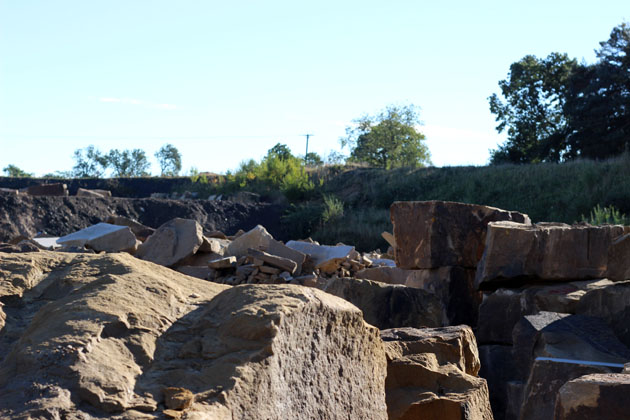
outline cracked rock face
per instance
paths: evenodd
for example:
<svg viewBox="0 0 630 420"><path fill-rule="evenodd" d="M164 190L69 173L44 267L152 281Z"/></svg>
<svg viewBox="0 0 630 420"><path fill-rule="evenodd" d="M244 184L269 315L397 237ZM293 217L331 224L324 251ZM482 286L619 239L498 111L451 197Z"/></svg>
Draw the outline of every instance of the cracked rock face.
<svg viewBox="0 0 630 420"><path fill-rule="evenodd" d="M7 318L0 330L0 418L163 418L167 417L228 419L305 418L386 418L384 385L386 366L385 354L377 330L364 322L360 311L349 303L319 291L294 286L252 285L233 288L196 279L125 254L96 255L40 253L0 254L0 319ZM178 389L178 394L186 396L185 403L174 405L165 390Z"/></svg>

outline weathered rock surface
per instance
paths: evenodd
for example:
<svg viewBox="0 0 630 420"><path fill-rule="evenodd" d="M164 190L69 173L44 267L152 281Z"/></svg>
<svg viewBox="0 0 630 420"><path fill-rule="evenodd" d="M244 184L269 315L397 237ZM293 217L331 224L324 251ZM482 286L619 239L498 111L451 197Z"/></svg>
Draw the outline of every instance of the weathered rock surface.
<svg viewBox="0 0 630 420"><path fill-rule="evenodd" d="M120 254L93 255L41 252L34 254L0 254L0 296L6 324L0 332L0 418L116 418L135 419L182 415L189 419L352 418L386 419L384 386L387 362L378 331L364 322L360 311L349 303L320 291L291 285L251 285L232 288L184 276L172 270Z"/></svg>
<svg viewBox="0 0 630 420"><path fill-rule="evenodd" d="M322 290L350 302L362 310L364 318L368 323L382 329L401 327L440 327L446 325L447 321L443 307L439 298L432 293L426 291L399 285L391 285L365 280L349 278L341 278L333 277L323 285Z"/></svg>
<svg viewBox="0 0 630 420"><path fill-rule="evenodd" d="M614 283L606 279L599 279L547 285L530 285L513 289L501 288L491 293L485 294L479 309L479 321L477 325L476 336L480 344L490 343L495 344L512 344L512 330L522 317L526 315L532 315L542 311L574 314L578 312L578 304L582 298L592 291L608 287Z"/></svg>
<svg viewBox="0 0 630 420"><path fill-rule="evenodd" d="M68 196L68 192L67 185L62 183L55 183L51 184L45 184L33 185L26 188L26 193L31 196Z"/></svg>
<svg viewBox="0 0 630 420"><path fill-rule="evenodd" d="M381 331L381 336L384 340L388 360L386 386L388 415L390 420L399 419L425 419L456 420L470 419L489 420L493 418L488 397L488 392L485 380L475 376L479 369L479 360L475 340L471 329L466 326L431 329L397 329Z"/></svg>
<svg viewBox="0 0 630 420"><path fill-rule="evenodd" d="M489 222L505 220L527 224L531 223L528 216L514 211L507 211L487 206L441 201L424 201L422 202L394 202L390 208L390 215L393 226L396 245L395 255L397 266L405 269L436 268L448 266L458 266L475 268L483 253L486 235L486 227Z"/></svg>
<svg viewBox="0 0 630 420"><path fill-rule="evenodd" d="M143 242L151 235L155 232L155 229L144 225L136 221L126 217L110 215L105 222L111 224L121 226L125 226L129 227L136 237L138 239Z"/></svg>
<svg viewBox="0 0 630 420"><path fill-rule="evenodd" d="M203 241L203 231L201 225L194 220L176 218L159 227L154 234L149 237L143 244L139 246L136 255L140 258L160 265L171 266L184 259L194 254L199 248Z"/></svg>
<svg viewBox="0 0 630 420"><path fill-rule="evenodd" d="M612 329L621 342L630 348L630 280L609 285L605 287L589 290L581 299L577 306L576 312L583 314L597 317L603 319Z"/></svg>
<svg viewBox="0 0 630 420"><path fill-rule="evenodd" d="M492 345L479 345L478 348L481 367L478 375L486 380L489 391L490 400L495 420L502 420L508 418L512 420L516 420L515 417L509 417L506 413L510 404L510 397L507 384L515 379L515 367L512 354L512 346L491 344ZM516 416L520 408L520 400L516 408Z"/></svg>
<svg viewBox="0 0 630 420"><path fill-rule="evenodd" d="M594 226L586 225L568 225L556 223L541 223L534 225L527 225L506 221L489 223L485 250L477 271L476 283L479 288L489 288L516 281L527 279L538 279L554 281L568 281L585 279L606 278L613 280L624 280L630 269L630 258L619 259L619 247L625 246L625 241L617 241L624 233L624 227L617 225Z"/></svg>
<svg viewBox="0 0 630 420"><path fill-rule="evenodd" d="M99 223L97 224L57 239L57 244L67 247L75 246L76 247L83 247L85 246L98 252L102 251L109 252L118 252L136 248L136 237L128 227L115 225L106 223Z"/></svg>
<svg viewBox="0 0 630 420"><path fill-rule="evenodd" d="M588 420L592 419L605 420L615 420L627 418L629 414L627 397L630 393L630 374L593 374L580 377L567 382L559 389L555 405L555 420Z"/></svg>
<svg viewBox="0 0 630 420"><path fill-rule="evenodd" d="M544 357L618 364L622 364L630 360L630 350L618 340L607 325L600 319L588 316L563 314L550 312L542 312L535 315L529 315L522 318L513 329L513 353L517 378L524 379L529 375L535 358Z"/></svg>
<svg viewBox="0 0 630 420"><path fill-rule="evenodd" d="M466 324L475 327L477 323L479 306L482 299L481 292L476 291L474 286L475 270L461 267L443 267L435 269L428 269L408 270L389 266L364 269L356 273L356 277L392 284L400 284L429 291L439 297L446 310L447 317L450 325Z"/></svg>
<svg viewBox="0 0 630 420"><path fill-rule="evenodd" d="M523 397L523 401L520 412L519 420L555 420L554 413L555 402L558 391L567 381L586 375L597 373L611 373L610 368L576 363L570 363L542 360L538 360L534 364L525 389Z"/></svg>

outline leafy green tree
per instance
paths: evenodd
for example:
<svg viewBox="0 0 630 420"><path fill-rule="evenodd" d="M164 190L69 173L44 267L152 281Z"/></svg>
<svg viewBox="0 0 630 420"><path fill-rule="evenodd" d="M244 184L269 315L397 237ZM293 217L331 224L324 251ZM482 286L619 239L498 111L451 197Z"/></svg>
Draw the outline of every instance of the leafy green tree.
<svg viewBox="0 0 630 420"><path fill-rule="evenodd" d="M92 145L91 145L83 149L79 149L75 150L74 155L75 164L71 172L71 176L79 178L99 178L103 176L105 171L109 164L108 157L102 153Z"/></svg>
<svg viewBox="0 0 630 420"><path fill-rule="evenodd" d="M342 147L348 146L351 150L349 161L364 162L374 166L388 169L398 167L415 167L430 164L430 153L427 146L423 142L425 136L415 128L420 124L418 110L413 105L405 106L390 105L378 114L374 116L366 115L354 121L355 126L346 128L346 136L340 139Z"/></svg>
<svg viewBox="0 0 630 420"><path fill-rule="evenodd" d="M322 160L321 156L314 152L310 152L308 153L307 153L304 160L306 165L309 166L318 166L323 164L323 160Z"/></svg>
<svg viewBox="0 0 630 420"><path fill-rule="evenodd" d="M608 40L600 43L600 49L595 51L599 60L595 65L581 65L574 74L569 83L569 92L565 110L568 120L568 136L567 141L571 157L583 157L599 159L618 155L629 149L630 143L630 24L624 23L613 29Z"/></svg>
<svg viewBox="0 0 630 420"><path fill-rule="evenodd" d="M120 151L116 149L111 150L107 156L107 160L112 168L116 177L137 177L149 175L148 170L150 166L144 151L140 149L126 150Z"/></svg>
<svg viewBox="0 0 630 420"><path fill-rule="evenodd" d="M33 175L32 173L28 173L16 166L10 163L7 167L3 168L3 172L9 177L32 177Z"/></svg>
<svg viewBox="0 0 630 420"><path fill-rule="evenodd" d="M568 81L577 66L576 59L570 59L566 54L552 53L544 59L539 59L532 55L528 55L511 65L507 79L501 80L499 84L504 101L496 94L489 96L490 109L499 124L496 128L499 133L507 131L508 138L507 142L491 153L491 163L523 163L548 161L557 162L566 158L567 148L564 140L567 132L567 120L564 113Z"/></svg>
<svg viewBox="0 0 630 420"><path fill-rule="evenodd" d="M165 144L167 145L162 146L159 151L155 153L155 157L156 157L159 163L161 171L161 176L177 176L182 168L181 155L176 147L170 144Z"/></svg>
<svg viewBox="0 0 630 420"><path fill-rule="evenodd" d="M294 157L291 152L287 145L278 143L274 146L268 150L267 157L275 156L284 161L288 160Z"/></svg>

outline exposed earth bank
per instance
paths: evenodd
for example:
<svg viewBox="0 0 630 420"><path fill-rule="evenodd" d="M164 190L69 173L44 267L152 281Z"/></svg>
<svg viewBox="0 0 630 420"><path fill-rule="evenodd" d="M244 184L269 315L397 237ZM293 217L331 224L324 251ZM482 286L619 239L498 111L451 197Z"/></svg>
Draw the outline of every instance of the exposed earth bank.
<svg viewBox="0 0 630 420"><path fill-rule="evenodd" d="M196 220L202 225L205 231L219 230L229 235L240 229L248 230L259 224L263 224L273 236L282 240L288 239L280 224L284 206L267 203L244 204L228 201L189 200L114 198L106 199L70 196L66 197L0 194L0 242L6 242L18 235L30 237L42 231L54 236L63 236L105 220L110 215L124 216L135 220L147 226L155 228L176 217Z"/></svg>

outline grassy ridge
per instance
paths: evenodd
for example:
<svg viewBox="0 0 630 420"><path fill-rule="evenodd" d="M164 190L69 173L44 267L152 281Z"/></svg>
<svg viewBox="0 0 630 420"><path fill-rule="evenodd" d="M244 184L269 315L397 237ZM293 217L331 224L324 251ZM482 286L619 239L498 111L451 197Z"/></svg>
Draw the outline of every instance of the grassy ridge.
<svg viewBox="0 0 630 420"><path fill-rule="evenodd" d="M333 195L344 201L344 216L324 225L316 225L310 234L315 239L330 243L340 241L356 245L360 249L386 248L386 243L379 237L382 230L391 230L387 209L394 200L444 200L487 205L527 213L534 222L551 221L570 223L579 221L597 205L606 206L613 205L624 213L630 213L630 156L625 156L605 161L577 161L560 164L510 165L479 167L457 167L385 170L366 168L343 172L327 180L321 188L323 193Z"/></svg>

